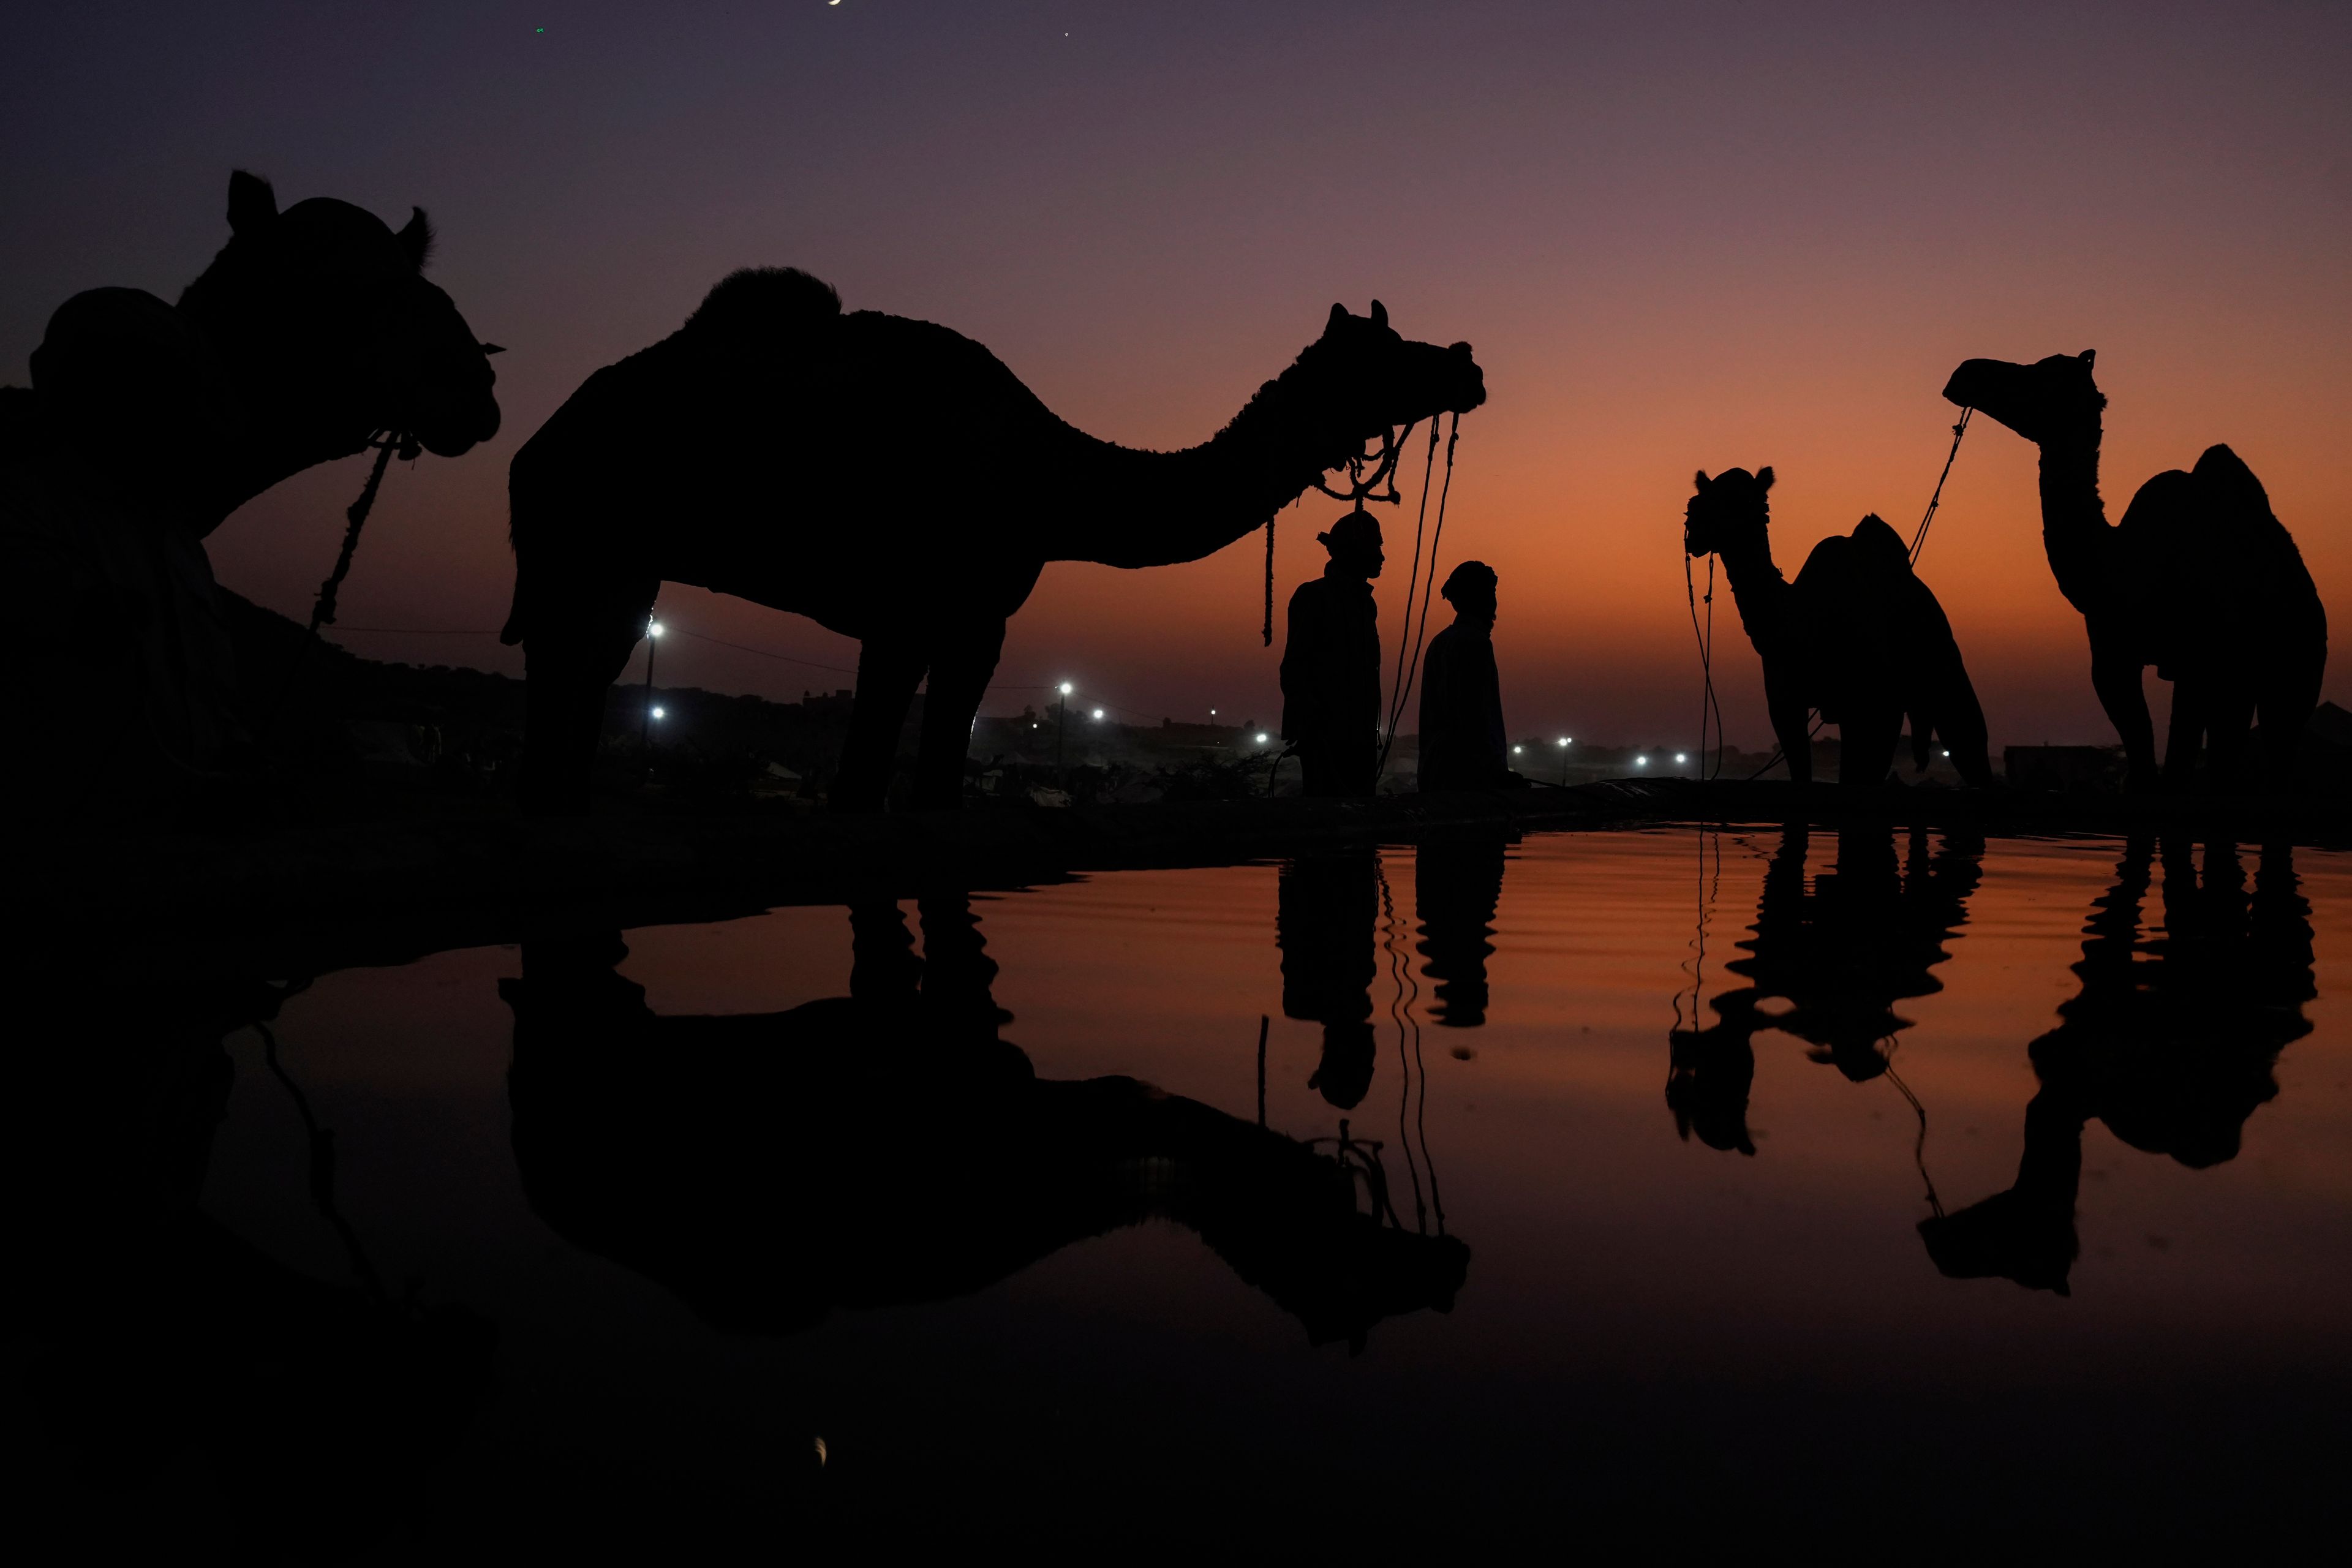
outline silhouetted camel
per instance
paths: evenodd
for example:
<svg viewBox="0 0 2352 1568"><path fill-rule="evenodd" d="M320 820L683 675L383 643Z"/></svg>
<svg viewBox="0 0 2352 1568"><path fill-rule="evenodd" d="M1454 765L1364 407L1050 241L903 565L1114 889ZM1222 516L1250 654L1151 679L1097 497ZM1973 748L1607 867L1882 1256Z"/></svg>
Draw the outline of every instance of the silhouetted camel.
<svg viewBox="0 0 2352 1568"><path fill-rule="evenodd" d="M1938 1270L1953 1278L2000 1277L2063 1295L2079 1247L2074 1223L2084 1126L2095 1116L2124 1143L2200 1170L2235 1158L2251 1114L2278 1093L2273 1069L2282 1048L2312 1030L2302 1005L2316 994L2310 907L2299 892L2289 846L2264 848L2250 900L2235 844L2209 844L2200 886L2188 840L2168 840L2163 853L2163 939L2144 938L2140 921L2156 847L2144 835L2126 842L2113 887L2095 903L2084 931L2078 996L2059 1007L2062 1023L2028 1047L2041 1088L2025 1110L2024 1148L2013 1186L1966 1208L1922 1222L1918 1229Z"/></svg>
<svg viewBox="0 0 2352 1568"><path fill-rule="evenodd" d="M532 1207L565 1238L656 1279L721 1330L782 1334L811 1327L835 1309L944 1299L977 1290L1072 1243L1157 1216L1192 1227L1235 1272L1300 1320L1316 1344L1344 1339L1358 1350L1380 1319L1431 1307L1447 1310L1464 1280L1469 1251L1451 1237L1417 1235L1360 1211L1349 1166L1278 1133L1127 1078L1041 1081L1022 1050L1000 1038L988 962L963 898L924 900L925 959L915 960L895 903L855 908L853 994L762 1016L659 1017L614 966L625 952L616 936L525 943L523 979L501 986L516 1015L512 1139Z"/></svg>
<svg viewBox="0 0 2352 1568"><path fill-rule="evenodd" d="M2175 686L2163 777L2168 788L2184 786L2196 764L2200 741L2210 745L2212 779L2224 789L2244 783L2250 728L2259 713L2271 785L2288 784L2305 726L2318 701L2326 655L2326 614L2292 536L2274 516L2260 481L2226 445L2210 447L2190 472L2168 470L2142 485L2118 525L2109 527L2097 480L2105 399L2093 380L2093 351L2021 364L1986 359L1967 360L1951 376L1942 395L1956 405L1978 409L2039 446L2043 542L2058 586L2084 619L2091 647L2093 685L2126 752L2128 787L2148 789L2157 780L2154 739L2142 681L2142 668L2151 665Z"/></svg>
<svg viewBox="0 0 2352 1568"><path fill-rule="evenodd" d="M914 797L924 807L957 805L972 718L998 659L1006 622L1055 559L1140 567L1198 560L1261 526L1318 479L1391 426L1484 403L1483 378L1465 343L1442 348L1401 339L1376 301L1368 319L1334 306L1325 332L1209 443L1179 453L1131 450L1089 437L1059 419L984 347L941 326L870 311L843 314L832 288L793 268L734 273L667 339L593 375L514 458L509 486L518 587L502 640L525 645L530 691L526 788L538 810L583 810L604 693L635 647L662 581L688 583L802 614L862 643L856 706L832 799L840 809L879 808L905 713L918 683L929 675Z"/></svg>
<svg viewBox="0 0 2352 1568"><path fill-rule="evenodd" d="M1670 1037L1669 1106L1685 1140L1696 1133L1708 1147L1755 1153L1745 1120L1753 1069L1752 1037L1777 1028L1806 1043L1811 1059L1836 1066L1849 1080L1864 1081L1886 1071L1895 1037L1912 1022L1893 1010L1896 1002L1941 991L1932 970L1948 957L1947 943L1967 919L1967 902L1980 880L1983 841L1972 834L1948 833L1932 852L1925 828L1910 829L1906 855L1898 868L1889 828L1859 824L1840 828L1835 868L1806 878L1810 834L1804 824L1789 825L1767 868L1750 936L1737 945L1748 955L1725 965L1750 984L1710 999L1717 1024L1675 1030ZM1768 1016L1760 1005L1776 998L1790 1005Z"/></svg>
<svg viewBox="0 0 2352 1568"><path fill-rule="evenodd" d="M229 655L202 539L242 503L304 468L362 451L377 430L410 435L435 454L458 456L499 428L488 357L446 296L420 275L433 239L421 209L398 233L364 210L328 198L304 200L280 213L268 183L239 171L229 181L230 242L172 307L141 290L103 288L75 296L58 310L32 361L33 388L0 388L0 548L13 581L40 584L20 605L19 635L34 667L25 683L41 693L51 755L79 760L96 778L167 760L198 769L216 763L228 737Z"/></svg>
<svg viewBox="0 0 2352 1568"><path fill-rule="evenodd" d="M1875 515L1865 516L1848 536L1831 536L1817 544L1793 584L1785 579L1770 556L1768 494L1775 476L1769 466L1752 475L1740 468L1696 477L1697 491L1686 507L1685 547L1690 555L1721 554L1745 630L1761 658L1769 719L1793 779L1802 784L1811 778L1808 709L1842 727L1841 784L1874 788L1887 777L1906 713L1910 720L1916 768L1927 768L1933 735L1940 733L1961 776L1980 788L1991 782L1985 721L1946 616L1931 591L1912 571L1906 548L1892 529Z"/></svg>

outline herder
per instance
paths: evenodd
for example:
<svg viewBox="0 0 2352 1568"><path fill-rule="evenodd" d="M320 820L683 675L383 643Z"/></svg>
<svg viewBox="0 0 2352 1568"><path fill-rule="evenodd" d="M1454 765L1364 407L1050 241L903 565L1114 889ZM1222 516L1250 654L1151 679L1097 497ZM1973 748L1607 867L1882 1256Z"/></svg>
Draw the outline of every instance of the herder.
<svg viewBox="0 0 2352 1568"><path fill-rule="evenodd" d="M1325 798L1370 796L1374 791L1381 715L1380 644L1371 586L1384 564L1381 529L1370 513L1349 512L1318 537L1331 555L1321 577L1301 584L1290 598L1281 681L1285 702L1282 733L1300 757L1304 795Z"/></svg>
<svg viewBox="0 0 2352 1568"><path fill-rule="evenodd" d="M1498 788L1512 784L1496 659L1491 638L1497 610L1496 574L1482 563L1471 561L1455 567L1440 590L1457 613L1454 623L1433 637L1426 651L1420 711L1419 788L1423 792Z"/></svg>

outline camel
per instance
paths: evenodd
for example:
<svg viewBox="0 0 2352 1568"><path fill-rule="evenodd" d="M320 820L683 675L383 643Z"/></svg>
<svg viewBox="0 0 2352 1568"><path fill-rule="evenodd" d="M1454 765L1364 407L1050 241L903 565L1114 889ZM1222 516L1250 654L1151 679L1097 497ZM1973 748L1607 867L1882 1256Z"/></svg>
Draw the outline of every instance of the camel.
<svg viewBox="0 0 2352 1568"><path fill-rule="evenodd" d="M2184 788L2205 744L2212 783L2226 791L2246 784L2251 727L2259 713L2268 783L2275 789L2290 782L2305 729L2318 701L2327 652L2325 607L2292 537L2273 514L2262 484L2229 447L2210 446L2189 472L2167 470L2142 485L2118 525L2109 526L2097 482L2105 397L2093 381L2094 351L2025 364L1972 358L1955 370L1942 394L1950 403L1981 411L2041 448L2040 489L2045 551L2061 592L2084 616L2091 646L2093 685L2126 752L2128 789ZM2151 663L2175 690L2161 779L2141 671Z"/></svg>
<svg viewBox="0 0 2352 1568"><path fill-rule="evenodd" d="M836 810L879 809L904 717L918 682L929 676L913 798L919 807L958 805L971 724L998 660L1007 619L1025 602L1047 561L1087 561L1132 569L1198 560L1252 531L1378 434L1485 402L1484 379L1466 342L1445 348L1402 340L1376 300L1368 318L1334 305L1322 335L1210 442L1174 453L1128 449L1084 434L1057 417L985 348L945 327L874 311L843 313L833 288L794 268L732 273L668 339L593 374L517 453L510 470L511 540L518 562L514 605L501 640L525 646L529 693L524 788L535 811L583 811L605 692L643 637L661 583L692 584L800 614L861 643L856 705L832 798Z"/></svg>
<svg viewBox="0 0 2352 1568"><path fill-rule="evenodd" d="M1762 661L1769 718L1793 781L1802 785L1811 779L1808 709L1842 727L1841 784L1874 788L1887 777L1906 712L1910 716L1915 765L1924 772L1938 732L1962 778L1980 788L1991 784L1985 721L1947 618L1931 591L1916 576L1899 536L1875 514L1865 516L1848 536L1832 536L1816 546L1792 584L1771 561L1768 500L1774 471L1767 466L1754 474L1734 468L1711 479L1702 469L1685 516L1685 551L1691 555L1721 554L1743 625Z"/></svg>
<svg viewBox="0 0 2352 1568"><path fill-rule="evenodd" d="M0 543L18 580L41 584L26 599L34 688L76 736L50 736L52 755L82 759L100 773L152 771L153 752L199 772L216 763L229 738L227 644L202 541L245 501L303 468L364 450L375 431L395 431L438 456L458 457L499 427L488 356L446 295L422 277L433 234L421 208L400 231L343 202L314 197L280 211L269 183L237 170L228 184L229 242L173 306L138 289L98 289L74 297L58 309L32 360L32 388L0 388ZM136 735L133 754L100 761Z"/></svg>

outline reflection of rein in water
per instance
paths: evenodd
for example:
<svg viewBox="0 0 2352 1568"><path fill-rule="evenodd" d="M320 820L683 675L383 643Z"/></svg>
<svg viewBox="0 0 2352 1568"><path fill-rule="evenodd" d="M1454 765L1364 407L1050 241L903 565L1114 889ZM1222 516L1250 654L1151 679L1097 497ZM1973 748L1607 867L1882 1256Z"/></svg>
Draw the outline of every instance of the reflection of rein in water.
<svg viewBox="0 0 2352 1568"><path fill-rule="evenodd" d="M995 972L963 899L923 900L924 957L916 960L894 903L854 906L852 994L765 1016L660 1016L615 967L626 952L614 935L526 942L523 977L500 986L517 1018L510 1089L517 1162L533 1208L565 1238L656 1279L722 1330L775 1333L809 1328L835 1309L952 1298L982 1289L1072 1243L1159 1216L1192 1229L1239 1275L1302 1321L1313 1342L1361 1343L1378 1320L1426 1307L1449 1309L1469 1256L1459 1241L1403 1232L1360 1211L1349 1168L1286 1137L1127 1078L1042 1081L1021 1049L1001 1039L988 983Z"/></svg>
<svg viewBox="0 0 2352 1568"><path fill-rule="evenodd" d="M1721 1150L1755 1153L1746 1118L1754 1071L1752 1037L1765 1029L1779 1030L1806 1043L1809 1059L1834 1066L1852 1081L1864 1081L1887 1072L1894 1041L1912 1022L1895 1011L1895 1003L1941 990L1932 970L1948 958L1947 942L1967 921L1967 901L1980 881L1983 841L1974 834L1947 831L1932 853L1925 828L1909 829L1906 853L1898 864L1890 827L1853 823L1839 830L1837 864L1806 882L1810 832L1804 824L1790 824L1768 865L1750 936L1737 945L1748 955L1725 966L1750 983L1710 1000L1718 1022L1708 1026L1682 1026L1680 994L1670 1040L1669 1102L1680 1134ZM1712 900L1702 897L1698 946ZM1781 1011L1765 1011L1767 1001L1786 1002Z"/></svg>
<svg viewBox="0 0 2352 1568"><path fill-rule="evenodd" d="M126 977L68 960L14 994L72 996L75 1011L49 1022L61 1048L20 1057L7 1142L20 1192L39 1192L13 1233L11 1315L40 1345L28 1383L52 1436L79 1478L112 1493L150 1484L179 1451L194 1444L229 1501L247 1556L340 1556L394 1531L416 1505L426 1468L455 1442L487 1387L494 1330L463 1308L406 1310L295 1271L229 1230L199 1207L216 1131L236 1077L223 1037L275 1016L282 992L201 972Z"/></svg>
<svg viewBox="0 0 2352 1568"><path fill-rule="evenodd" d="M2095 902L2084 930L2078 995L2060 1007L2061 1023L2028 1047L2041 1088L2027 1108L2019 1174L2011 1188L1952 1215L1922 1222L1921 1235L1938 1270L1953 1278L1999 1277L2064 1295L2079 1244L2075 1222L2084 1129L2095 1117L2126 1144L2200 1170L2235 1157L2250 1116L2278 1093L2273 1070L2280 1050L2312 1029L2301 1005L2315 995L2309 903L2300 895L2289 845L2263 850L2251 900L2235 843L2209 843L2200 883L2188 838L2167 838L2162 858L2163 939L2145 939L2140 921L2156 857L2155 840L2142 834L2126 842L2112 887Z"/></svg>

